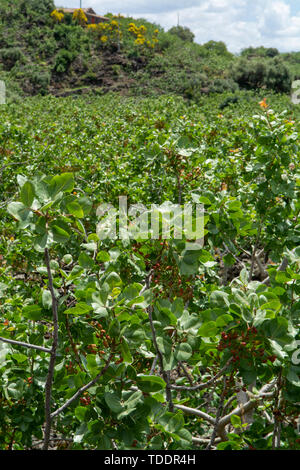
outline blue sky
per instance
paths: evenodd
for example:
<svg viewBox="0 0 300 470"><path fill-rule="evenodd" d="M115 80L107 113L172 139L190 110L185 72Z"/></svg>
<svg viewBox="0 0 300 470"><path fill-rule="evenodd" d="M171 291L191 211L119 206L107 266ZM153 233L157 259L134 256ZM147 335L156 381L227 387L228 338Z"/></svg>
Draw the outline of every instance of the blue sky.
<svg viewBox="0 0 300 470"><path fill-rule="evenodd" d="M144 18L159 24L166 30L177 24L179 14L179 21L182 26L187 26L195 33L195 41L201 44L210 40L224 41L231 52L237 53L246 47L263 45L267 47L277 47L281 52L292 51L300 51L300 0L154 0L81 0L84 8L91 7L99 14L104 14L109 12L137 18ZM80 0L56 0L56 6L79 7Z"/></svg>

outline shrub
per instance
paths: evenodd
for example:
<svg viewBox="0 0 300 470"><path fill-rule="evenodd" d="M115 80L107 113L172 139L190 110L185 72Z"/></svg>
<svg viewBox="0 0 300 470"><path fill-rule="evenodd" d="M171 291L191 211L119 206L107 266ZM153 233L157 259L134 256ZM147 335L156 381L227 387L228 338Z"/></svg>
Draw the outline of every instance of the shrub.
<svg viewBox="0 0 300 470"><path fill-rule="evenodd" d="M232 76L235 81L243 88L250 89L255 89L264 87L279 92L289 92L291 87L291 75L287 67L280 58L276 57L272 59L258 60L259 59L247 60L242 58L234 68Z"/></svg>
<svg viewBox="0 0 300 470"><path fill-rule="evenodd" d="M58 73L65 73L68 69L75 57L74 54L67 50L63 49L60 49L55 58L54 70Z"/></svg>
<svg viewBox="0 0 300 470"><path fill-rule="evenodd" d="M230 78L226 79L220 78L216 78L213 82L210 88L210 91L214 93L222 93L228 91L234 92L238 90L238 85L234 80Z"/></svg>
<svg viewBox="0 0 300 470"><path fill-rule="evenodd" d="M266 48L263 46L261 46L256 48L252 47L247 48L243 50L242 49L241 56L244 57L248 57L246 58L253 57L267 57L272 58L278 55L279 55L279 53L278 49L274 48Z"/></svg>
<svg viewBox="0 0 300 470"><path fill-rule="evenodd" d="M225 43L221 41L214 41L212 40L208 42L204 44L203 43L203 48L204 48L210 52L214 53L218 55L227 56L231 56L233 55L229 52Z"/></svg>
<svg viewBox="0 0 300 470"><path fill-rule="evenodd" d="M184 27L179 25L171 28L168 32L169 33L177 36L184 41L193 42L195 37L194 33L187 27Z"/></svg>
<svg viewBox="0 0 300 470"><path fill-rule="evenodd" d="M277 57L275 57L270 64L268 70L267 76L265 82L267 88L271 89L277 92L282 92L286 93L290 92L292 83L291 73L281 59Z"/></svg>
<svg viewBox="0 0 300 470"><path fill-rule="evenodd" d="M25 57L21 49L17 47L12 47L10 48L5 48L0 50L0 55L3 61L6 68L10 69L15 66L18 62L22 62L21 63L25 62Z"/></svg>
<svg viewBox="0 0 300 470"><path fill-rule="evenodd" d="M45 94L47 93L51 78L51 74L46 70L42 70L39 68L37 68L33 70L31 77L31 83L34 87L36 93Z"/></svg>

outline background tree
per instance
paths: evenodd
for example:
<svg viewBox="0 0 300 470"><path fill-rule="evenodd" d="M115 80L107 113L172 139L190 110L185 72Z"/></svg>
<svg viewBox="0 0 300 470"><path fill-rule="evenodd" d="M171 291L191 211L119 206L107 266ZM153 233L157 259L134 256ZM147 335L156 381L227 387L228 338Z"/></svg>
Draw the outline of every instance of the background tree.
<svg viewBox="0 0 300 470"><path fill-rule="evenodd" d="M172 34L177 36L184 41L193 42L195 37L194 33L187 27L184 27L179 25L171 28L168 32Z"/></svg>

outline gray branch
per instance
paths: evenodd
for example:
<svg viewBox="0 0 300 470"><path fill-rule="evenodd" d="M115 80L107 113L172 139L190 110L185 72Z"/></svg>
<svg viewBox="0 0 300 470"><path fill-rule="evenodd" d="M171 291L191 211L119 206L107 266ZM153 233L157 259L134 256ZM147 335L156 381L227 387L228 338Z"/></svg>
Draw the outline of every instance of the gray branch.
<svg viewBox="0 0 300 470"><path fill-rule="evenodd" d="M74 401L84 392L87 390L96 383L101 377L105 373L109 366L114 353L111 353L109 357L106 362L105 366L103 368L95 378L90 381L90 382L78 389L76 393L59 408L51 414L51 419L55 418L57 416L63 411Z"/></svg>
<svg viewBox="0 0 300 470"><path fill-rule="evenodd" d="M39 346L24 342L12 340L6 338L0 337L0 341L14 345L19 346L25 347L38 350L43 352L50 353L51 353L51 349Z"/></svg>

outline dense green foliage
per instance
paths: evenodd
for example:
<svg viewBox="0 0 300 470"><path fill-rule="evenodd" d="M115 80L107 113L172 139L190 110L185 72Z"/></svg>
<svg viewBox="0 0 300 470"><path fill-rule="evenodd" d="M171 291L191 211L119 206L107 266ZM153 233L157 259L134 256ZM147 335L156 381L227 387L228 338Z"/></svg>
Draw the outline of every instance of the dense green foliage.
<svg viewBox="0 0 300 470"><path fill-rule="evenodd" d="M290 91L291 80L300 76L297 53L281 54L274 48L249 48L242 52L241 58L230 53L222 41L210 41L202 45L194 43L194 33L184 26L176 26L166 32L159 26L142 19L137 20L120 16L106 15L110 20L111 29L107 30L79 25L71 16L66 14L60 22L50 16L54 6L52 0L37 1L33 0L2 0L0 6L0 79L6 80L9 100L15 100L21 95L49 94L64 95L86 93L88 89L100 94L110 91L120 91L124 94L149 96L166 93L176 94L198 101L203 94L228 91L235 91L239 88L254 89L260 88L286 92ZM138 28L145 28L139 38L130 27L133 23Z"/></svg>
<svg viewBox="0 0 300 470"><path fill-rule="evenodd" d="M86 449L184 449L206 448L216 430L212 446L221 449L300 449L296 418L299 414L299 300L300 296L299 207L299 112L285 96L269 95L266 102L251 92L201 98L198 105L188 105L182 98L168 96L152 99L122 98L114 93L101 97L70 98L38 97L1 107L0 128L1 181L0 208L0 449L32 449L43 437L45 418L45 383L49 374L49 353L5 342L13 340L51 349L55 335L54 308L58 307L58 337L51 404L53 433L61 438L59 448ZM203 247L190 251L182 240L98 240L96 207L101 203L110 203L117 207L119 195L127 195L130 203L202 203L205 208L205 238ZM251 387L245 412L239 405L240 396ZM68 407L63 405L79 391Z"/></svg>

